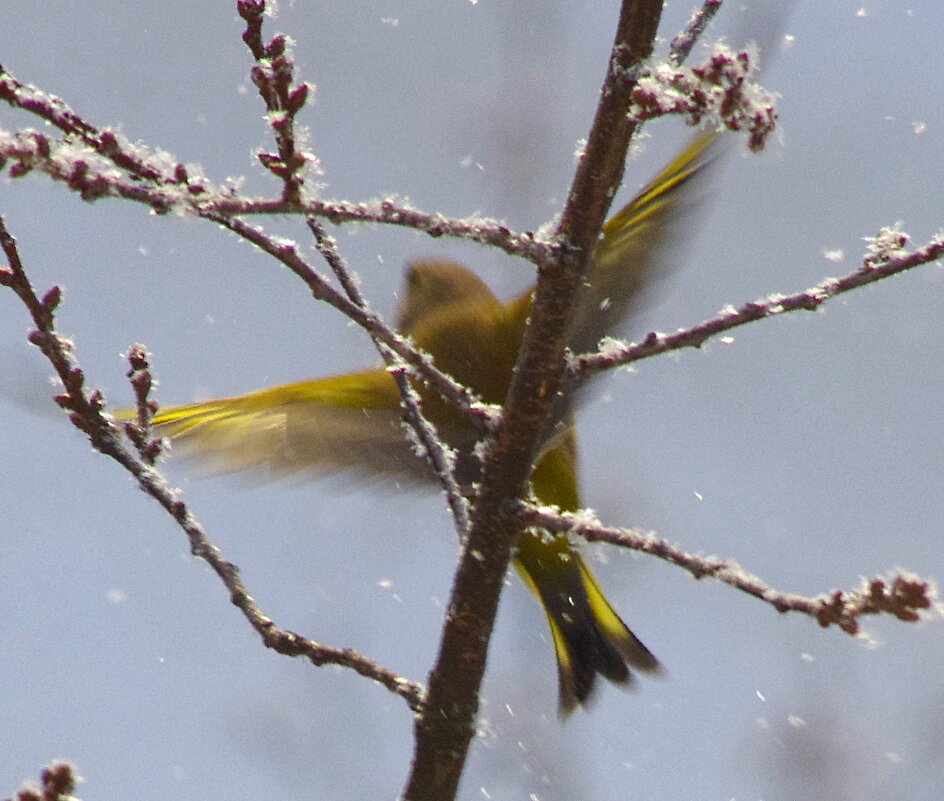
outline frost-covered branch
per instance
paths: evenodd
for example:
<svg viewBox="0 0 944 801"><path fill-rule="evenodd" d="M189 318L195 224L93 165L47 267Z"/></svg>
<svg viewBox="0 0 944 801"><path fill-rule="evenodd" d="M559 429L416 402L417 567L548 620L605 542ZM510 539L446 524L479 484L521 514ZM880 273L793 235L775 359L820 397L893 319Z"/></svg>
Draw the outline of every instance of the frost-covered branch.
<svg viewBox="0 0 944 801"><path fill-rule="evenodd" d="M153 154L141 145L132 143L119 132L94 126L70 108L64 101L34 86L20 82L0 65L0 100L29 113L61 131L64 137L58 140L28 129L13 135L0 129L0 169L9 158L15 162L10 168L10 177L21 177L35 167L37 162L49 158L57 151L56 178L73 175L76 182L82 182L82 160L92 154L98 157L91 169L105 175L112 166L132 180L178 187L197 194L205 190L199 181L192 183L186 166L163 152ZM84 199L93 199L93 186L87 185L84 189L91 195ZM110 171L110 178L118 173Z"/></svg>
<svg viewBox="0 0 944 801"><path fill-rule="evenodd" d="M538 263L559 251L555 244L541 240L532 232L514 232L499 221L481 217L458 218L422 211L393 196L360 202L295 196L274 198L251 197L239 194L235 184L216 185L206 179L196 165L186 165L164 151L153 152L141 143L133 143L118 131L94 126L58 98L19 80L0 66L0 100L33 115L63 132L60 138L30 128L14 132L0 129L0 169L6 168L10 177L21 178L36 170L67 186L88 202L108 197L121 198L145 205L156 213L203 217L259 215L300 215L321 217L333 223L377 223L415 229L435 238L444 236L462 238L499 248L507 253Z"/></svg>
<svg viewBox="0 0 944 801"><path fill-rule="evenodd" d="M98 389L86 390L84 374L72 354L72 344L56 332L55 313L61 299L61 289L56 285L40 298L34 292L20 258L16 244L0 216L0 245L8 261L6 266L0 265L0 286L9 287L26 307L36 327L29 335L30 342L38 347L56 371L65 390L54 399L66 411L72 424L88 436L93 448L116 461L136 479L139 487L158 502L173 518L187 536L192 554L208 563L229 591L231 602L240 610L268 647L286 655L306 657L313 665L337 664L382 684L405 699L412 709L417 709L423 697L422 687L352 649L327 646L277 626L260 608L243 583L237 566L225 558L176 491L170 488L163 475L151 465L156 453L146 430L133 423L140 430L128 434L135 448L128 447L113 419L103 413L105 406L104 397ZM148 367L142 348L134 347L130 355L132 383L138 398L139 416L147 401L144 387L149 384Z"/></svg>
<svg viewBox="0 0 944 801"><path fill-rule="evenodd" d="M813 311L833 297L934 261L944 257L944 231L920 248L906 253L904 249L909 237L896 226L882 228L877 236L868 239L868 251L860 267L842 277L825 279L812 288L789 295L776 294L763 299L746 303L738 308L729 307L715 317L671 334L651 332L639 343L626 343L613 339L603 340L599 352L575 357L571 364L572 376L579 380L600 371L625 365L666 352L686 348L697 348L713 337L751 322L795 311Z"/></svg>
<svg viewBox="0 0 944 801"><path fill-rule="evenodd" d="M629 114L632 119L641 122L668 115L678 115L686 117L690 125L697 126L706 118L717 118L723 126L733 131L747 131L748 145L752 151L761 150L768 136L774 129L776 123L775 98L752 80L756 59L749 49L736 52L719 43L706 63L690 68L682 67L671 61L654 65L640 72L633 90Z"/></svg>
<svg viewBox="0 0 944 801"><path fill-rule="evenodd" d="M520 507L520 518L523 524L554 532L572 534L590 541L599 541L649 554L681 567L697 579L711 577L768 603L780 612L799 612L814 618L823 628L835 624L849 634L859 634L860 617L867 615L888 614L907 622L919 621L921 612L939 607L936 588L932 581L907 572L897 572L865 580L854 590L835 590L811 597L776 590L745 570L734 560L691 554L648 531L603 527L592 513L586 510L572 513L524 505Z"/></svg>
<svg viewBox="0 0 944 801"><path fill-rule="evenodd" d="M304 82L297 85L293 82L294 65L290 38L278 33L267 43L262 42L262 20L266 6L264 0L237 0L237 12L248 23L242 37L256 62L251 71L250 76L266 106L268 122L275 136L277 152L257 152L256 157L264 167L283 182L283 199L292 205L302 198L305 171L320 173L317 156L313 153L299 148L300 140L307 139L307 134L296 125L296 115L304 106L309 95L314 92L314 86Z"/></svg>
<svg viewBox="0 0 944 801"><path fill-rule="evenodd" d="M455 453L441 438L432 422L422 413L421 398L409 381L411 371L407 363L376 334L372 334L372 340L385 363L399 390L404 413L405 426L419 456L426 457L431 464L439 482L446 494L460 541L467 535L469 527L469 505L455 478ZM368 313L367 303L339 250L336 241L315 218L309 218L307 224L315 239L316 248L334 272L351 302Z"/></svg>
<svg viewBox="0 0 944 801"><path fill-rule="evenodd" d="M294 241L270 236L261 229L238 218L206 216L250 242L279 261L305 282L314 297L332 306L363 328L373 338L380 341L414 370L418 378L428 383L474 423L484 430L490 430L497 422L496 414L491 407L480 402L472 392L436 368L431 357L415 349L411 343L394 331L374 312L353 302L339 292L322 276L302 258Z"/></svg>
<svg viewBox="0 0 944 801"><path fill-rule="evenodd" d="M623 0L597 109L556 232L563 251L541 264L530 316L495 439L485 451L482 475L472 516L472 526L464 542L453 584L436 661L430 675L422 712L415 718L415 746L411 771L402 795L408 801L444 801L455 797L472 737L489 642L514 540L521 530L519 521L508 514L508 504L527 495L533 461L565 377L566 335L578 295L610 203L622 178L627 150L636 125L626 114L634 84L631 76L652 53L662 9L662 0Z"/></svg>
<svg viewBox="0 0 944 801"><path fill-rule="evenodd" d="M694 46L723 4L723 0L704 0L701 6L695 10L687 26L673 38L669 51L669 61L676 66L684 63Z"/></svg>

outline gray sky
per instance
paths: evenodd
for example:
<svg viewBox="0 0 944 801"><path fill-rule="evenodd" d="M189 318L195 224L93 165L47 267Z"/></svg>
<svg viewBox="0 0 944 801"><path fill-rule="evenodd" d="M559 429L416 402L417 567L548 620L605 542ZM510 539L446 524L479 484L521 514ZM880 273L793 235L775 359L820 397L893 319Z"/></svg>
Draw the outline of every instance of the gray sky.
<svg viewBox="0 0 944 801"><path fill-rule="evenodd" d="M86 778L81 798L396 797L406 772L413 729L404 703L350 673L266 653L207 568L189 556L185 539L153 502L61 420L3 404L0 408L0 789L9 792L53 757L72 759ZM779 589L814 594L898 567L942 576L942 270L934 265L833 301L821 313L789 316L738 330L731 342L648 362L602 381L599 399L580 418L583 495L607 523L651 528L689 550L731 556ZM556 672L542 614L514 576L504 596L485 686L481 728L461 792L465 799L937 799L944 780L944 638L939 625L868 620L871 640L855 640L649 558L593 547L589 554L615 607L668 668L665 679L640 681L632 694L602 686L595 706L561 726L556 717ZM362 200L395 191L422 209L503 217L513 228L536 228L559 210L602 78L617 6L614 2L299 2L266 28L292 34L300 77L317 83L316 101L302 114L325 170L326 196ZM943 225L944 119L938 84L944 67L936 2L798 3L763 83L780 94L781 138L757 158L736 141L681 264L656 290L629 335L679 328L773 291L792 292L855 268L868 236L898 219L919 245ZM142 208L112 201L89 205L38 175L0 183L0 208L38 287L64 285L61 332L73 337L88 379L121 405L129 400L120 353L139 340L151 349L161 402L179 402L372 364L370 342L329 308L315 305L297 280L233 237L199 221L152 217ZM393 492L336 478L312 484L247 487L235 480L203 478L170 461L167 472L275 621L328 644L353 647L420 681L430 665L457 552L443 503L435 493ZM253 163L252 149L269 143L233 3L130 4L61 2L0 11L0 62L17 77L58 95L90 120L201 166L214 181L245 173L249 191L270 195L278 189ZM501 296L531 281L529 266L484 249L388 228L342 228L337 237L378 309L391 311L405 258L441 254L471 263ZM43 378L45 368L25 343L27 316L9 293L0 293L0 371ZM654 125L619 197L627 199L687 136L677 120ZM750 28L734 5L723 11L711 38ZM673 2L661 30L671 37L691 9ZM298 221L269 221L268 228L307 241ZM0 127L37 125L1 106Z"/></svg>

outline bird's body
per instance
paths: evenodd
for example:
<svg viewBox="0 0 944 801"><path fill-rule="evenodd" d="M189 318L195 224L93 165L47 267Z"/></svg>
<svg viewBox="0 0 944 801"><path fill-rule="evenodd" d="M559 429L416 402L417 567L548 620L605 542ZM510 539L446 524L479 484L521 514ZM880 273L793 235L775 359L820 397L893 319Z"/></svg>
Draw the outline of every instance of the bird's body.
<svg viewBox="0 0 944 801"><path fill-rule="evenodd" d="M152 421L156 431L174 441L174 447L200 459L211 471L264 470L270 478L305 470L326 473L353 469L369 475L429 480L433 475L423 460L415 455L402 430L399 392L391 375L381 367L271 387L243 395L161 409ZM410 263L397 327L433 358L435 366L475 392L484 401L500 405L505 400L530 310L531 290L502 303L476 275L454 261L432 260ZM612 609L583 560L566 538L525 531L516 545L514 564L547 613L558 662L562 713L589 699L597 672L618 684L630 681L630 669L657 671L659 663ZM573 352L592 351L603 336L616 334L644 285L650 281L665 241L674 238L691 180L710 159L708 147L715 135L702 133L606 225L576 311L569 344ZM534 467L531 486L538 500L570 511L579 508L573 399L565 399ZM419 385L423 411L458 457L459 473L468 463L481 433L433 390ZM459 476L462 486L471 486L472 474Z"/></svg>

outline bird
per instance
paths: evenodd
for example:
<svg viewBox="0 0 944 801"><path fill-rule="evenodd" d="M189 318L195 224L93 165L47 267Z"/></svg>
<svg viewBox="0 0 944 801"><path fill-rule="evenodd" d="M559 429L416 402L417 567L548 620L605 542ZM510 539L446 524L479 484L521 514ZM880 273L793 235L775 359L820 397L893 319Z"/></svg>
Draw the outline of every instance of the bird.
<svg viewBox="0 0 944 801"><path fill-rule="evenodd" d="M432 483L435 474L409 443L403 430L400 394L390 373L382 366L276 385L244 394L159 408L151 421L155 433L170 440L173 454L183 453L211 472L251 472L265 480L307 472L316 475L348 472L375 478ZM705 174L718 155L717 132L708 129L699 133L604 226L578 297L566 345L575 354L594 351L603 337L616 335L653 281L668 271L668 246L691 228L691 214ZM474 392L485 403L500 404L505 400L531 309L533 287L501 302L483 280L464 265L446 258L409 261L394 325L441 370ZM630 630L607 599L578 549L565 536L531 529L518 535L511 562L546 614L558 668L558 709L562 719L591 699L598 674L616 685L630 684L633 670L655 674L662 668L656 657ZM560 403L532 467L531 486L535 500L570 512L580 508L577 468L575 409L589 393L581 385ZM414 378L425 415L456 455L455 478L464 491L472 492L479 464L473 455L482 432L440 395ZM126 410L115 415L126 420L134 414Z"/></svg>

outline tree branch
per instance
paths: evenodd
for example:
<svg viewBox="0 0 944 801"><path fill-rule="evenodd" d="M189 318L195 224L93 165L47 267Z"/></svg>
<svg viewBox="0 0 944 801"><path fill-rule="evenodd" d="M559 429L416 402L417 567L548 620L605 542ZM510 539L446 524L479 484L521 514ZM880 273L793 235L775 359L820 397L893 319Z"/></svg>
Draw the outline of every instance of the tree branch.
<svg viewBox="0 0 944 801"><path fill-rule="evenodd" d="M76 785L82 779L78 775L74 766L66 762L55 761L42 769L39 783L29 782L7 801L77 801L73 795Z"/></svg>
<svg viewBox="0 0 944 801"><path fill-rule="evenodd" d="M589 541L599 541L652 555L682 568L698 579L711 577L770 604L779 612L799 612L816 619L823 628L835 624L848 634L859 634L859 618L864 615L890 614L903 621L914 622L920 619L919 612L939 606L936 589L931 581L907 572L897 572L863 581L858 589L847 591L835 590L813 597L779 591L765 584L761 579L745 570L734 560L690 554L651 533L630 529L603 527L590 510L562 512L521 504L519 513L522 524L560 533L575 534Z"/></svg>
<svg viewBox="0 0 944 801"><path fill-rule="evenodd" d="M723 0L704 0L701 6L695 10L687 26L673 38L669 52L669 61L676 66L681 65L686 60L695 44L722 6Z"/></svg>
<svg viewBox="0 0 944 801"><path fill-rule="evenodd" d="M255 155L262 166L283 182L282 199L289 204L297 204L302 198L305 171L319 171L318 160L313 152L300 150L297 146L300 132L296 130L295 118L315 88L307 83L293 84L294 63L290 47L291 41L283 34L276 34L267 44L262 41L262 18L265 11L265 0L237 0L237 11L247 24L242 37L257 63L251 69L250 76L266 106L268 122L273 131L277 147L277 153L259 152Z"/></svg>
<svg viewBox="0 0 944 801"><path fill-rule="evenodd" d="M565 371L565 344L575 296L585 273L609 205L622 177L626 154L635 123L626 116L640 63L652 53L663 0L624 0L596 115L556 234L563 252L540 263L530 322L526 331L496 440L487 451L479 494L473 510L472 527L463 548L455 577L437 660L429 676L427 697L415 723L415 753L403 797L409 801L445 801L455 796L471 739L490 636L514 540L521 529L515 515L509 513L509 503L526 495L534 455L544 436Z"/></svg>
<svg viewBox="0 0 944 801"><path fill-rule="evenodd" d="M467 535L469 527L468 502L462 493L455 477L455 454L440 438L434 425L422 413L420 397L409 382L410 368L404 360L380 339L379 335L372 334L372 340L394 379L400 392L406 426L416 449L424 454L432 466L435 474L446 495L460 541ZM315 238L316 248L332 269L351 301L364 311L368 311L366 302L337 247L337 243L316 219L309 217L307 224Z"/></svg>
<svg viewBox="0 0 944 801"><path fill-rule="evenodd" d="M907 253L903 249L909 237L895 227L887 227L870 240L869 251L860 267L842 277L825 279L812 288L789 295L774 294L765 299L745 303L739 308L728 307L717 316L672 334L650 332L641 342L627 344L614 339L604 340L598 353L580 355L572 360L570 369L574 379L583 380L598 372L630 364L662 353L685 348L700 348L707 340L745 324L795 311L814 311L830 299L844 293L937 260L944 257L944 233L918 249Z"/></svg>
<svg viewBox="0 0 944 801"><path fill-rule="evenodd" d="M251 225L240 219L206 215L210 219L248 241L280 262L304 282L315 298L330 305L366 330L371 337L381 342L413 369L419 379L425 381L457 409L466 414L470 421L486 433L496 425L496 415L492 407L483 403L468 389L438 369L429 356L415 349L412 344L390 328L377 314L345 297L299 255L296 243L288 239L271 237L259 228Z"/></svg>
<svg viewBox="0 0 944 801"><path fill-rule="evenodd" d="M92 125L60 99L18 80L0 65L0 99L50 124L64 133L59 139L34 130L24 130L13 133L0 129L0 170L8 164L9 177L24 177L36 169L65 184L88 202L107 197L121 198L144 204L156 213L206 217L248 215L301 215L322 217L335 224L354 222L394 225L422 231L435 238L443 236L462 238L499 248L505 252L535 262L554 256L558 246L540 240L531 232L513 232L499 221L479 217L457 218L418 210L392 196L363 202L298 197L262 198L239 195L233 185L216 186L199 173L195 166L188 167L163 152L155 154L116 131Z"/></svg>
<svg viewBox="0 0 944 801"><path fill-rule="evenodd" d="M9 286L27 308L37 328L29 334L29 341L39 348L54 368L65 388L55 401L68 412L71 423L85 433L95 449L119 463L136 479L140 488L158 502L172 517L189 538L191 554L207 562L229 591L231 602L241 611L267 647L289 656L304 656L314 665L334 664L349 668L362 675L378 682L405 699L412 709L418 709L423 695L422 687L352 649L327 646L277 626L261 609L243 584L238 566L226 559L177 493L169 487L163 475L152 466L155 450L140 430L131 436L139 453L127 448L114 421L103 414L104 398L98 389L86 391L84 375L72 355L72 345L55 330L55 312L61 298L61 291L56 285L40 299L34 292L22 263L14 240L0 216L0 246L8 259L8 267L0 266L0 286ZM148 368L141 347L131 349L132 383L136 388L149 382L136 376ZM139 411L144 400L139 396Z"/></svg>

